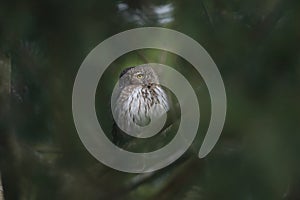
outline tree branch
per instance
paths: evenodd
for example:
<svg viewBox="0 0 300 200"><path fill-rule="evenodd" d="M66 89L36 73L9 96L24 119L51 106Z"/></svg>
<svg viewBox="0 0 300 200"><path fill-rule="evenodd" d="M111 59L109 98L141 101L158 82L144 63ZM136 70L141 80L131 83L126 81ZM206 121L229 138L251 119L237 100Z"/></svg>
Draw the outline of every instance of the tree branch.
<svg viewBox="0 0 300 200"><path fill-rule="evenodd" d="M9 106L8 104L10 92L11 80L10 82L11 72L11 65L10 58L4 55L0 54L0 100L1 108L0 117L2 122L4 122L1 126L0 128L6 129L4 120L2 119L7 119L7 115ZM1 172L2 160L0 160L0 200L4 200L3 190ZM5 139L5 135L0 135L0 144L0 157L3 157L3 147L4 144L1 144ZM4 133L5 134L5 130Z"/></svg>

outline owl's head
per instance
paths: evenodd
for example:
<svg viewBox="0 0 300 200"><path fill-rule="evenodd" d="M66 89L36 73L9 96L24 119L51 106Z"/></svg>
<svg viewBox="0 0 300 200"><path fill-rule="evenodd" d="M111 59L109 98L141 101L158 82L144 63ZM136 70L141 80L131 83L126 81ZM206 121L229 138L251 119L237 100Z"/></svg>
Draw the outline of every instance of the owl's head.
<svg viewBox="0 0 300 200"><path fill-rule="evenodd" d="M120 87L123 87L131 85L139 85L146 86L154 83L155 84L159 84L158 76L157 75L155 71L148 65L140 65L142 66L131 67L124 69L121 73L119 79L119 83Z"/></svg>

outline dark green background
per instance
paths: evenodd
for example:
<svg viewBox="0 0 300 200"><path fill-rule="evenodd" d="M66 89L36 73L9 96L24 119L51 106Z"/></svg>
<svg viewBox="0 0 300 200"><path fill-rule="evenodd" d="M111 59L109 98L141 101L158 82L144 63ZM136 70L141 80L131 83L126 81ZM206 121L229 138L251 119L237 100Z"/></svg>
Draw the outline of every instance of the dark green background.
<svg viewBox="0 0 300 200"><path fill-rule="evenodd" d="M5 199L12 199L141 199L203 199L274 200L278 199L291 200L300 199L300 137L299 133L300 113L300 2L289 0L213 0L161 1L140 0L114 1L86 0L68 1L48 0L40 1L36 0L18 1L11 0L0 2L0 53L3 60L10 60L12 69L10 94L1 97L0 146L1 170ZM200 76L196 75L188 63L174 55L154 50L132 52L120 58L112 64L102 82L105 88L101 94L97 93L97 99L102 96L107 97L122 68L150 61L162 62L176 68L188 78L197 93L202 113L198 136L187 154L167 168L148 174L130 174L116 171L103 165L89 154L81 142L74 127L71 109L71 98L73 83L78 69L86 55L98 44L114 34L133 28L146 26L154 26L170 28L182 32L199 42L208 52L217 64L225 84L228 101L228 108L226 122L221 138L211 153L204 159L198 159L197 154L209 120L210 110L207 90ZM99 100L96 105L99 110L109 108L109 103ZM168 5L170 9L160 15L155 12L159 7ZM102 123L109 130L112 120L108 117ZM164 19L169 19L170 23L160 23Z"/></svg>

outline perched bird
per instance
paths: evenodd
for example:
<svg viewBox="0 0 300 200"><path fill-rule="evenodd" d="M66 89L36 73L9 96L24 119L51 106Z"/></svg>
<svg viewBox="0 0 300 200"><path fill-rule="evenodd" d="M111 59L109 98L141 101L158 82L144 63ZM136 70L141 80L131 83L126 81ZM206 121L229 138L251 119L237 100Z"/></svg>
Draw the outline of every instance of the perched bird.
<svg viewBox="0 0 300 200"><path fill-rule="evenodd" d="M119 77L119 83L117 95L117 99L115 103L113 111L118 125L118 129L116 132L116 127L114 128L113 137L113 142L118 144L122 143L122 138L131 137L129 136L125 136L126 134L122 131L129 132L133 130L136 127L141 127L145 126L149 124L151 120L161 116L169 110L169 103L167 95L163 88L160 86L158 77L155 71L148 65L142 65L140 66L130 67L123 70ZM119 130L121 129L124 131Z"/></svg>

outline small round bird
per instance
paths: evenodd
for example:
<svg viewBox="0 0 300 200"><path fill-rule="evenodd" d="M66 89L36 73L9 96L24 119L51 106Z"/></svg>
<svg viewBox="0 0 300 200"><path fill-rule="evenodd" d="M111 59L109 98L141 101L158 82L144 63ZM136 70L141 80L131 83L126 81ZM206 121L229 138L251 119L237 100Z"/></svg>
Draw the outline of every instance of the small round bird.
<svg viewBox="0 0 300 200"><path fill-rule="evenodd" d="M159 78L155 71L148 65L141 65L139 66L131 67L124 69L121 73L119 77L119 83L117 99L114 108L114 113L115 119L119 127L126 132L130 132L134 128L138 126L142 127L148 125L152 119L159 117L166 113L169 109L169 104L168 99L166 93L159 83Z"/></svg>

